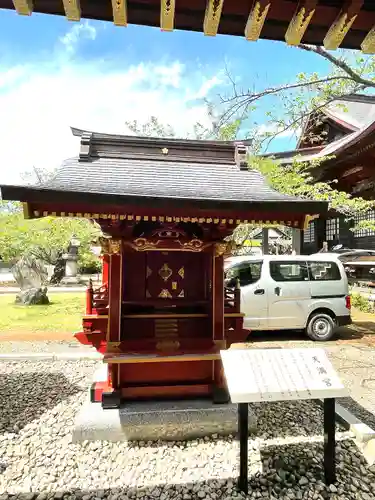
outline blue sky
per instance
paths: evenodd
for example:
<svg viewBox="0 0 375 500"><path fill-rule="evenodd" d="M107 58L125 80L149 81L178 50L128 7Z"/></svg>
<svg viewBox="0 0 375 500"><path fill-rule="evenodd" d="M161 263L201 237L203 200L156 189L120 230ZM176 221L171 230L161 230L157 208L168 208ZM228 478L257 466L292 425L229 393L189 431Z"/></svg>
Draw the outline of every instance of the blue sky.
<svg viewBox="0 0 375 500"><path fill-rule="evenodd" d="M0 182L15 182L19 180L19 173L33 167L54 168L64 159L77 153L77 139L71 136L69 125L104 132L128 133L124 121L136 119L143 123L152 115L173 126L181 136L191 133L193 124L198 121L208 125L207 113L203 99L208 98L214 101L229 91L226 67L242 88L255 87L260 89L293 81L297 72L325 72L327 66L317 56L305 53L279 42L259 41L253 44L240 37L219 36L212 38L202 34L177 31L166 33L154 28L131 26L126 28L116 27L111 23L88 21L73 24L61 17L34 14L30 17L19 16L15 12L0 10L0 140L2 144L2 164L0 172ZM293 138L284 136L273 143L272 150L292 149L294 145ZM264 116L268 104L264 101L254 116L264 129L269 125Z"/></svg>

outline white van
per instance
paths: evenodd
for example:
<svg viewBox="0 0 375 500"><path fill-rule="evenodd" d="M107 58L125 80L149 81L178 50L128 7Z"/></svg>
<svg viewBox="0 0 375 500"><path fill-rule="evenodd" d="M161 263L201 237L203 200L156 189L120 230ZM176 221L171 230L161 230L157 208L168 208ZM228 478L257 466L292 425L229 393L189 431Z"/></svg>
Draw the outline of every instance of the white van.
<svg viewBox="0 0 375 500"><path fill-rule="evenodd" d="M322 254L311 256L287 256L267 255L260 257L245 257L228 267L225 271L225 285L231 287L240 285L241 291L241 311L245 314L244 327L253 330L297 330L304 329L311 339L323 341L329 340L334 334L336 327L351 324L350 306L350 298L347 278L343 265L336 256Z"/></svg>

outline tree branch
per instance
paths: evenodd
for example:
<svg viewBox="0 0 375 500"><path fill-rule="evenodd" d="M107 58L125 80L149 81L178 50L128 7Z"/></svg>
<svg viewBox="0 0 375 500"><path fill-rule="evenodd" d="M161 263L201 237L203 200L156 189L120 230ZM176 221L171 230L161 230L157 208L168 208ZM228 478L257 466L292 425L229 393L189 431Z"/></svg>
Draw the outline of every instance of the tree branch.
<svg viewBox="0 0 375 500"><path fill-rule="evenodd" d="M301 43L298 47L303 50L315 53L324 58L330 62L335 66L340 69L349 76L351 80L355 81L356 83L370 87L375 88L375 81L363 78L363 77L352 69L346 62L330 53L323 48L318 46L313 46L302 44Z"/></svg>

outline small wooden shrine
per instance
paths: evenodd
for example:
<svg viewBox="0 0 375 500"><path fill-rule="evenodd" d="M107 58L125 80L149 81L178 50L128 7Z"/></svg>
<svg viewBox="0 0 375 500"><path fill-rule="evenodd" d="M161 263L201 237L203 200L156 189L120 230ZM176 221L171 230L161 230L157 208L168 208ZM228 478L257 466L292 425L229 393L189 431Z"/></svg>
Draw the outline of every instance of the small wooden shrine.
<svg viewBox="0 0 375 500"><path fill-rule="evenodd" d="M259 172L248 167L246 146L242 143L145 138L102 134L73 129L75 135L80 136L81 144L78 157L66 160L52 180L41 186L1 186L3 199L23 201L27 219L48 216L89 218L100 224L104 235L101 240L103 268L102 285L96 289L89 287L82 331L74 335L81 344L92 345L103 355L108 368L108 381L95 383L91 393L92 401L102 402L104 407L117 407L121 400L164 398L211 397L217 402L227 401L219 352L234 343L244 341L249 332L243 329L239 290L224 290L223 259L229 248L226 239L240 223L274 223L303 228L311 215L326 213L326 203L302 200L275 192L265 182Z"/></svg>

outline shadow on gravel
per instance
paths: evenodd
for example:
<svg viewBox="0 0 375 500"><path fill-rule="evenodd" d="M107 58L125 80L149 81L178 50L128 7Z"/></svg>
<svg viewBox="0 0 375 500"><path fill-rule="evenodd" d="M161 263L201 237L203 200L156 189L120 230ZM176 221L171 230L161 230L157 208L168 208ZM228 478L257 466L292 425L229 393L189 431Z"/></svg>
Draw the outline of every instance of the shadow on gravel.
<svg viewBox="0 0 375 500"><path fill-rule="evenodd" d="M337 400L342 406L356 416L361 421L366 424L374 430L375 430L375 415L366 409L351 397L346 398L341 398Z"/></svg>
<svg viewBox="0 0 375 500"><path fill-rule="evenodd" d="M26 372L22 373L18 372L7 374L0 374L0 433L7 432L18 432L28 424L39 417L46 411L51 409L59 403L83 390L79 387L74 385L61 372L53 373Z"/></svg>
<svg viewBox="0 0 375 500"><path fill-rule="evenodd" d="M337 481L332 489L324 485L323 452L322 444L309 443L296 445L271 446L261 450L260 459L249 461L249 498L272 499L322 499L369 500L373 499L371 488L375 480L374 468L368 467L363 459L357 454L351 452L352 442L339 446L336 460L337 474ZM52 489L48 496L60 500L64 498L92 500L105 499L160 499L167 500L184 499L188 500L205 499L222 499L245 498L236 492L237 478L234 474L233 477L226 477L196 481L192 479L188 482L160 484L134 487L123 486L106 489L77 489L67 484L66 490ZM43 492L35 491L33 493L19 494L16 500L32 500ZM6 498L15 499L16 495L10 495Z"/></svg>
<svg viewBox="0 0 375 500"><path fill-rule="evenodd" d="M303 401L290 402L286 401L282 402L273 402L250 404L250 409L254 412L257 422L257 427L256 432L253 437L259 436L265 439L272 439L288 437L294 437L323 436L323 407L316 401L307 400ZM337 421L336 426L336 431L345 431L344 427Z"/></svg>

